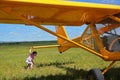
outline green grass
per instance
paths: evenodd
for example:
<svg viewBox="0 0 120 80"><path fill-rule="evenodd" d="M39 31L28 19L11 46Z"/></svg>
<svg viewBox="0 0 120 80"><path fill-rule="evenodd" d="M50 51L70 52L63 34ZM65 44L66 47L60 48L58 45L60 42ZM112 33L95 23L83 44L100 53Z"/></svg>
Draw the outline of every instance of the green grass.
<svg viewBox="0 0 120 80"><path fill-rule="evenodd" d="M57 48L45 48L37 49L35 50L39 53L38 54L35 58L34 62L35 62L34 68L32 70L28 70L24 69L24 65L25 67L26 65L25 61L29 54L28 50L30 49L28 48L34 45L41 45L54 44L57 42L37 42L35 43L16 43L0 44L0 80L86 80L86 76L89 69L94 68L98 68L103 69L111 62L106 62L104 61L100 58L94 55L89 53L84 50L77 48L73 48L61 54L58 52ZM106 76L105 74L106 80L119 80L120 74L120 65L118 61L106 74Z"/></svg>

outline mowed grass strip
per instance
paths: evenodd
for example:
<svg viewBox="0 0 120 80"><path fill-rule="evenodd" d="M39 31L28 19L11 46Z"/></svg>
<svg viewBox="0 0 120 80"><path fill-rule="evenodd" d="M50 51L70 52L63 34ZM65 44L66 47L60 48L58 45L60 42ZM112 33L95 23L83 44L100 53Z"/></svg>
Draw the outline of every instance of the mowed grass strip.
<svg viewBox="0 0 120 80"><path fill-rule="evenodd" d="M29 47L33 46L34 45L41 45L54 44L58 44L55 42L37 42L32 43L21 43L13 44L15 43L4 44L0 44L0 80L86 80L86 76L88 71L92 68L100 68L101 70L105 68L110 62L106 62L104 61L100 58L86 51L79 48L73 48L66 51L61 54L59 53L57 48L46 48L36 49L36 50L38 53L39 54L35 57L34 62L35 62L34 67L32 70L27 70L23 67L27 65L26 64L25 61L29 54ZM109 71L105 74L106 80L119 80L120 76L120 65L118 61Z"/></svg>

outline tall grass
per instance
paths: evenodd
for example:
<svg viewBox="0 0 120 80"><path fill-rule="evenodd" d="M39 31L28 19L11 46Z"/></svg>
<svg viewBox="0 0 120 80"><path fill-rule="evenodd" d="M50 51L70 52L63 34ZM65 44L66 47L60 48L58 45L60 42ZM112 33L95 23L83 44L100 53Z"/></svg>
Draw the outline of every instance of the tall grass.
<svg viewBox="0 0 120 80"><path fill-rule="evenodd" d="M56 44L56 42L38 42L36 43L26 43L8 44L0 44L0 80L86 80L86 76L89 69L98 67L97 68L103 69L111 62L106 62L104 61L100 58L81 49L77 48L78 49L74 48L70 49L67 51L61 54L58 52L57 48L45 48L37 49L35 50L39 53L38 54L35 58L34 63L35 61L34 68L31 70L27 70L23 67L27 65L26 64L25 61L29 54L28 50L30 49L28 48L34 45L39 45ZM105 74L106 80L119 80L120 76L120 70L119 66L120 66L119 62L118 62Z"/></svg>

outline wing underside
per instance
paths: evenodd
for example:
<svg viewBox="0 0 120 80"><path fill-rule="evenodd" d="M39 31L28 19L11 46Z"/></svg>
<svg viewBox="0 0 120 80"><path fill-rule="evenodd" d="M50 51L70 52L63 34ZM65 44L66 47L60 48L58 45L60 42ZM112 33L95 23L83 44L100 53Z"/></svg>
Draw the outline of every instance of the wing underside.
<svg viewBox="0 0 120 80"><path fill-rule="evenodd" d="M0 19L0 23L21 24L25 24L24 21L23 21L15 16L13 16L6 14L1 10L4 9L10 9L10 12L18 13L17 14L35 22L39 23L40 24L59 25L69 25L73 26L76 25L80 25L93 22L98 23L104 24L105 23L117 23L117 22L107 17L113 15L119 17L120 17L120 6L114 5L97 4L89 3L74 2L62 1L53 1L49 2L43 1L32 1L34 2L27 0L2 0L4 1L0 1Z"/></svg>

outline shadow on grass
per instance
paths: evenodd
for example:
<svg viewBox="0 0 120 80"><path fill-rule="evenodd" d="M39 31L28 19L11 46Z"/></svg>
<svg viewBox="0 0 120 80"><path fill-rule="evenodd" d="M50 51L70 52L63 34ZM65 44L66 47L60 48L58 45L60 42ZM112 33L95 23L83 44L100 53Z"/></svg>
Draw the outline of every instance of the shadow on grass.
<svg viewBox="0 0 120 80"><path fill-rule="evenodd" d="M41 64L36 67L40 68L39 67L51 66L55 66L61 69L62 69L66 70L66 74L61 74L51 75L45 76L36 77L34 76L32 77L28 76L30 77L25 77L24 80L87 80L87 75L88 71L83 69L79 69L67 67L64 67L65 64L71 64L75 62L68 62L60 63L56 62L56 63L42 64ZM105 80L120 80L120 68L111 68L105 75Z"/></svg>
<svg viewBox="0 0 120 80"><path fill-rule="evenodd" d="M73 64L75 62L54 62L50 63L47 63L36 65L37 68L41 67L50 66L58 66L68 64Z"/></svg>
<svg viewBox="0 0 120 80"><path fill-rule="evenodd" d="M77 70L70 68L66 68L67 72L66 74L60 74L52 75L37 77L39 78L33 77L25 77L24 80L86 80L86 75L87 71L85 71L81 69L82 70Z"/></svg>
<svg viewBox="0 0 120 80"><path fill-rule="evenodd" d="M105 74L105 79L108 80L120 80L120 68L112 68L106 73Z"/></svg>
<svg viewBox="0 0 120 80"><path fill-rule="evenodd" d="M35 76L32 77L28 76L30 77L25 77L24 80L86 80L87 71L86 70L73 68L68 67L64 67L63 65L68 64L72 64L75 62L66 62L62 63L54 62L56 63L42 64L41 64L36 67L40 68L39 67L51 66L55 66L61 69L62 69L66 70L66 74L58 74L54 75L42 76L36 78Z"/></svg>

